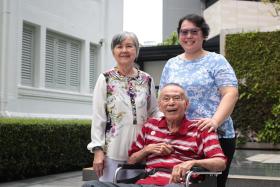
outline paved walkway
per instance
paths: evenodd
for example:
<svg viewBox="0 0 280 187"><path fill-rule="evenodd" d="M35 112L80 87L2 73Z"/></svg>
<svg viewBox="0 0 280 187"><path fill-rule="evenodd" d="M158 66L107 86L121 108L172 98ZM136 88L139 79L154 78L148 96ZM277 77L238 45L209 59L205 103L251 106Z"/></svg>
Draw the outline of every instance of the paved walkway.
<svg viewBox="0 0 280 187"><path fill-rule="evenodd" d="M276 151L256 150L237 150L235 153L234 158L231 165L230 174L235 175L240 175L259 176L276 177L280 177L280 151Z"/></svg>
<svg viewBox="0 0 280 187"><path fill-rule="evenodd" d="M258 176L275 177L280 178L280 151L271 151L249 150L237 150L235 154L234 160L233 160L230 172L231 176L238 175L258 177ZM78 171L74 172L69 172L60 174L52 175L23 180L6 183L0 183L0 187L79 187L83 184L82 177L82 171Z"/></svg>
<svg viewBox="0 0 280 187"><path fill-rule="evenodd" d="M12 182L4 183L0 183L0 187L79 187L84 183L82 180L82 171L76 171L74 172L68 172L60 174L51 175L23 180Z"/></svg>

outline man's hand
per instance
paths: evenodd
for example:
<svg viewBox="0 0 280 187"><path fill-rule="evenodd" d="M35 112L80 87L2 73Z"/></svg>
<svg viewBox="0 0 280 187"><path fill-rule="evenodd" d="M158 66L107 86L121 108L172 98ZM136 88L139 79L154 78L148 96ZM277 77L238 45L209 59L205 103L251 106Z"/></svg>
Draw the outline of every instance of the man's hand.
<svg viewBox="0 0 280 187"><path fill-rule="evenodd" d="M127 163L130 164L134 164L143 161L147 156L151 154L158 155L170 155L174 150L172 146L166 143L158 143L156 144L150 144L146 146L142 149L132 154L128 159Z"/></svg>
<svg viewBox="0 0 280 187"><path fill-rule="evenodd" d="M173 145L171 145L164 143L160 143L156 144L150 144L148 145L144 148L146 153L150 154L161 155L167 155L171 154L174 150L172 146Z"/></svg>
<svg viewBox="0 0 280 187"><path fill-rule="evenodd" d="M102 176L103 175L104 163L105 156L103 151L102 150L98 150L94 152L93 168L95 172L98 177L98 178Z"/></svg>
<svg viewBox="0 0 280 187"><path fill-rule="evenodd" d="M195 165L195 160L191 160L184 162L174 166L171 174L170 183L179 183L185 180L186 173Z"/></svg>

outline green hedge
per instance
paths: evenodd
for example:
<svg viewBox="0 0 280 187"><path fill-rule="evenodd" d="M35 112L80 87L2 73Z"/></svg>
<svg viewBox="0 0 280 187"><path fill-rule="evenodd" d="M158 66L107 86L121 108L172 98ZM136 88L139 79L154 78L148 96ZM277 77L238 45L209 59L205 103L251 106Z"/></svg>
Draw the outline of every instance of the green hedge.
<svg viewBox="0 0 280 187"><path fill-rule="evenodd" d="M86 147L90 140L90 120L57 120L35 119L22 119L0 118L0 182L37 176L75 170L82 170L83 167L91 165L91 156Z"/></svg>
<svg viewBox="0 0 280 187"><path fill-rule="evenodd" d="M227 35L226 40L225 55L235 70L239 83L239 89L240 97L238 102L232 115L236 128L240 129L244 132L251 130L258 132L259 130L266 131L265 124L273 124L277 126L279 125L279 113L272 112L280 107L280 31L274 32L258 32L235 34Z"/></svg>

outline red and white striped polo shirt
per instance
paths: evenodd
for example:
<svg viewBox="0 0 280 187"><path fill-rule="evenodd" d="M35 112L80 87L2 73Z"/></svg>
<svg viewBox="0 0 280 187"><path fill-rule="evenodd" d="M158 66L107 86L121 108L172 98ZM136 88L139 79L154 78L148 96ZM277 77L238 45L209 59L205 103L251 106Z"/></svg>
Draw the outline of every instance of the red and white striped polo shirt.
<svg viewBox="0 0 280 187"><path fill-rule="evenodd" d="M137 135L137 140L133 142L131 149L129 151L129 156L138 151L144 148L145 145L159 143L167 143L171 145L175 150L169 155L164 156L162 155L149 155L146 160L146 170L148 171L154 168L170 168L185 161L196 159L211 158L216 157L220 157L226 160L226 158L220 146L217 134L213 132L202 131L198 130L196 126L192 124L192 122L184 118L180 127L179 131L175 133L171 133L168 129L166 121L164 117L159 119L151 118L143 127L141 132ZM171 174L159 171L154 174L144 179L140 179L136 184L148 184L163 185L168 184Z"/></svg>

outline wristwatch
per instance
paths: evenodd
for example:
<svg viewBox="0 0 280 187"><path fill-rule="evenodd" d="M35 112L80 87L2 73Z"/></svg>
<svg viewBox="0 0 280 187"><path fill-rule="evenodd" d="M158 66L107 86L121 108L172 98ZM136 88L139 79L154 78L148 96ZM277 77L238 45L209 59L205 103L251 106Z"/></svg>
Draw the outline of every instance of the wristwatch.
<svg viewBox="0 0 280 187"><path fill-rule="evenodd" d="M96 146L92 148L92 151L93 153L98 150L102 150L104 149L100 146Z"/></svg>

